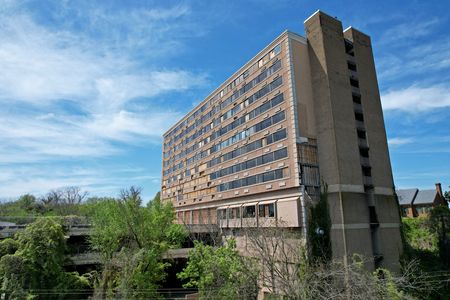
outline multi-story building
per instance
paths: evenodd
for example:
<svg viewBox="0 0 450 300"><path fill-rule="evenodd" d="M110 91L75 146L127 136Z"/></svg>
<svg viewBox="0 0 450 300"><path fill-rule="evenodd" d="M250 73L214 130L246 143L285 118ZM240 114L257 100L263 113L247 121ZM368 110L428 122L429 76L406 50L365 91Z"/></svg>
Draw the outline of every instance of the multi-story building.
<svg viewBox="0 0 450 300"><path fill-rule="evenodd" d="M243 226L281 226L306 230L308 214L307 206L318 198L321 184L326 184L330 211L332 247L334 257L346 257L352 253L375 257L375 265L381 264L398 271L398 261L402 248L399 226L399 211L393 188L393 180L370 38L365 34L351 27L343 31L341 22L319 11L305 21L306 38L289 31L285 31L215 90L193 110L164 134L163 156L162 199L174 203L178 222L190 225L217 224L222 230L239 228Z"/></svg>

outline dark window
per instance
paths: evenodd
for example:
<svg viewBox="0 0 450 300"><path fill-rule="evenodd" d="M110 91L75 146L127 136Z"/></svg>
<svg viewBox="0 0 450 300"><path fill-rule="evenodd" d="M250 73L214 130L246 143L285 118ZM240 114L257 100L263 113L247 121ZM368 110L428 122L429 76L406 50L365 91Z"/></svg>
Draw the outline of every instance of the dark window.
<svg viewBox="0 0 450 300"><path fill-rule="evenodd" d="M359 88L359 81L354 79L350 78L350 84L354 87Z"/></svg>
<svg viewBox="0 0 450 300"><path fill-rule="evenodd" d="M281 93L271 100L272 104L272 108L273 107L277 105L283 101L283 94Z"/></svg>
<svg viewBox="0 0 450 300"><path fill-rule="evenodd" d="M360 151L360 155L363 157L369 157L369 150L365 148L360 148L359 151Z"/></svg>
<svg viewBox="0 0 450 300"><path fill-rule="evenodd" d="M264 218L266 218L271 217L269 218L275 217L275 208L274 203L269 203L271 204L262 204L258 205L259 214L258 212L259 217Z"/></svg>
<svg viewBox="0 0 450 300"><path fill-rule="evenodd" d="M350 70L355 71L357 70L356 65L355 63L351 62L347 62L348 68Z"/></svg>
<svg viewBox="0 0 450 300"><path fill-rule="evenodd" d="M350 41L346 40L344 40L345 46L345 52L348 54L352 56L354 56L354 52L353 45Z"/></svg>
<svg viewBox="0 0 450 300"><path fill-rule="evenodd" d="M219 210L218 211L219 219L223 219L222 220L226 219L226 209L221 209Z"/></svg>
<svg viewBox="0 0 450 300"><path fill-rule="evenodd" d="M364 118L362 113L355 113L355 119L362 122L364 121Z"/></svg>
<svg viewBox="0 0 450 300"><path fill-rule="evenodd" d="M256 184L256 176L251 176L247 178L247 185L251 185Z"/></svg>
<svg viewBox="0 0 450 300"><path fill-rule="evenodd" d="M278 150L274 152L274 160L276 160L287 157L287 148L283 148L283 149Z"/></svg>
<svg viewBox="0 0 450 300"><path fill-rule="evenodd" d="M286 129L282 129L284 130L281 130L273 134L273 141L275 142L280 140L286 138Z"/></svg>
<svg viewBox="0 0 450 300"><path fill-rule="evenodd" d="M365 131L361 130L357 130L357 134L358 138L365 139L366 139L366 135Z"/></svg>
<svg viewBox="0 0 450 300"><path fill-rule="evenodd" d="M277 169L279 170L275 170L275 179L279 179L283 178L283 169Z"/></svg>
<svg viewBox="0 0 450 300"><path fill-rule="evenodd" d="M363 175L366 176L371 176L371 168L369 167L363 166L362 169Z"/></svg>
<svg viewBox="0 0 450 300"><path fill-rule="evenodd" d="M273 161L273 153L269 153L262 156L262 164L265 164L270 162Z"/></svg>
<svg viewBox="0 0 450 300"><path fill-rule="evenodd" d="M256 158L252 159L248 161L247 162L247 168L252 168L256 166Z"/></svg>
<svg viewBox="0 0 450 300"><path fill-rule="evenodd" d="M255 216L255 214L256 210L254 205L250 206L245 206L244 209L243 214L243 218L254 218Z"/></svg>
<svg viewBox="0 0 450 300"><path fill-rule="evenodd" d="M239 219L240 217L240 207L233 207L235 208L231 208L227 209L229 210L229 218L232 219Z"/></svg>
<svg viewBox="0 0 450 300"><path fill-rule="evenodd" d="M279 113L278 113L272 117L273 123L274 124L280 122L282 120L284 120L285 116L284 111L283 111Z"/></svg>
<svg viewBox="0 0 450 300"><path fill-rule="evenodd" d="M263 182L265 182L270 181L275 179L273 170L272 172L268 172L263 174Z"/></svg>
<svg viewBox="0 0 450 300"><path fill-rule="evenodd" d="M358 95L352 94L353 102L360 104L361 104L361 97Z"/></svg>

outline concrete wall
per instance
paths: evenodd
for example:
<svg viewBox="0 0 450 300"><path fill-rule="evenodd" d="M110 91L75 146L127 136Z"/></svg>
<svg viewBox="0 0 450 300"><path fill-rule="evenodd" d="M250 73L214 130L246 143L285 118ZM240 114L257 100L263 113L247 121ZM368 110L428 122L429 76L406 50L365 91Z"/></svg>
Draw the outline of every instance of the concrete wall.
<svg viewBox="0 0 450 300"><path fill-rule="evenodd" d="M368 36L353 29L349 29L344 32L340 21L321 12L317 12L305 22L309 52L316 124L319 165L321 176L328 185L329 193L330 216L332 223L332 246L333 256L345 260L354 253L359 253L369 258L383 256L382 265L394 271L399 271L398 259L402 251L399 227L400 220L398 206L393 195L393 183L385 130L370 41ZM360 93L366 130L366 137L370 147L369 154L373 185L364 180L360 157L353 99L352 94L355 90ZM350 72L346 62L350 60L356 61L360 88L357 90L350 85ZM346 52L344 38L354 42L354 57L350 57ZM376 265L372 264L368 268L372 268Z"/></svg>
<svg viewBox="0 0 450 300"><path fill-rule="evenodd" d="M353 42L354 52L354 56L357 69L361 98L361 102L364 112L365 125L369 147L370 161L372 168L372 177L374 186L378 189L384 189L392 193L393 183L393 179L388 148L380 97L372 50L370 37L352 28L348 28L344 33L344 37Z"/></svg>

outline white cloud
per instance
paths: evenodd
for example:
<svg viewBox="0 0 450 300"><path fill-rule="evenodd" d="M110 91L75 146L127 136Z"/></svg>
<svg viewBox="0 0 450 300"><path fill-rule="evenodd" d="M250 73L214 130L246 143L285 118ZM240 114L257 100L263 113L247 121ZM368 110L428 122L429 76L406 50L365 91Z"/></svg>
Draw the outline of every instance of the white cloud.
<svg viewBox="0 0 450 300"><path fill-rule="evenodd" d="M183 50L186 38L199 35L204 32L191 17L191 11L188 5L176 5L165 8L137 9L120 10L112 12L87 2L74 4L55 2L57 9L49 10L53 23L42 24L36 14L43 13L30 10L26 3L10 2L0 8L0 103L0 180L0 197L12 197L28 192L42 194L49 189L70 185L88 187L91 192L111 192L140 181L159 182L159 176L148 175L149 169L123 178L119 175L121 167L113 171L90 170L80 176L71 168L64 170L65 163L82 163L92 159L96 160L123 153L124 146L143 145L161 142L161 134L183 115L170 105L163 106L160 99L172 93L187 91L204 86L207 82L207 75L186 70L156 67L161 59L167 59ZM30 166L25 171L17 166L24 165Z"/></svg>
<svg viewBox="0 0 450 300"><path fill-rule="evenodd" d="M392 138L388 139L388 142L390 146L399 146L412 143L414 142L414 138L406 137L408 138L399 137L395 137L397 138Z"/></svg>
<svg viewBox="0 0 450 300"><path fill-rule="evenodd" d="M440 20L434 17L433 19L425 21L410 22L406 23L402 23L390 28L390 29L386 30L380 39L381 43L387 44L393 42L393 41L397 43L401 40L410 40L414 38L419 38L427 35L430 33L434 26L438 24Z"/></svg>
<svg viewBox="0 0 450 300"><path fill-rule="evenodd" d="M13 169L7 168L0 166L0 179L4 184L0 185L0 199L11 198L16 198L25 193L31 193L41 197L50 190L70 186L78 186L92 195L118 195L121 189L147 181L151 182L158 186L161 178L157 175L139 175L146 170L136 168L132 169L120 168L121 167L99 169L89 168L83 168L67 166L56 168L54 166L45 164L38 167L35 165L17 167ZM146 193L146 197L151 197L151 194Z"/></svg>
<svg viewBox="0 0 450 300"><path fill-rule="evenodd" d="M413 113L428 111L439 108L448 107L450 106L450 88L444 85L437 85L426 87L422 87L415 85L401 89L388 91L381 96L383 108L385 110L398 110Z"/></svg>
<svg viewBox="0 0 450 300"><path fill-rule="evenodd" d="M450 39L446 38L444 39L438 39L424 43L420 43L417 45L405 47L396 52L391 51L386 53L377 61L378 77L383 81L389 81L398 80L408 76L420 74L427 74L427 78L436 78L437 73L436 72L450 68Z"/></svg>
<svg viewBox="0 0 450 300"><path fill-rule="evenodd" d="M134 143L145 141L160 141L160 137L173 121L181 117L180 113L172 111L169 107L154 107L151 99L166 93L188 90L206 84L205 74L196 74L183 70L165 70L150 68L143 69L129 54L128 47L135 42L146 43L150 50L156 47L163 48L172 44L172 29L182 26L176 22L172 25L169 21L178 19L189 14L189 8L185 6L175 6L167 9L134 10L130 13L128 23L125 14L109 15L98 9L88 14L90 22L105 31L104 38L99 41L80 33L54 28L50 29L37 24L30 15L21 12L11 15L2 15L0 31L0 104L11 108L21 103L35 107L43 113L37 113L0 114L0 137L8 146L0 150L4 157L18 161L27 161L34 159L67 156L105 156L120 152L110 142L115 141ZM115 45L109 45L117 38L108 32L109 28L123 21L127 34L125 51ZM68 101L83 112L82 116L68 112L60 113L56 111ZM167 42L161 37L150 40L143 38L144 29L146 33L161 30L169 37ZM137 98L145 98L144 110L130 111L129 102ZM158 36L162 33L156 32L152 36Z"/></svg>

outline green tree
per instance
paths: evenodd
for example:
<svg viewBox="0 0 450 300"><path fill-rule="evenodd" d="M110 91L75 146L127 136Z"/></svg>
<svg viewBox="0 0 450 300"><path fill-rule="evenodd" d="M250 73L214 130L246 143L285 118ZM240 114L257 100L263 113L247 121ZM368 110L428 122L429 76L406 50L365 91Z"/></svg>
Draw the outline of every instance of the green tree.
<svg viewBox="0 0 450 300"><path fill-rule="evenodd" d="M152 202L156 202L154 201L159 202L161 201L160 196L160 192L158 191L154 197L152 201ZM151 203L150 201L148 205Z"/></svg>
<svg viewBox="0 0 450 300"><path fill-rule="evenodd" d="M433 232L437 235L438 239L438 243L439 255L442 262L448 267L450 267L450 231L450 209L446 206L441 205L432 209L429 216L430 227Z"/></svg>
<svg viewBox="0 0 450 300"><path fill-rule="evenodd" d="M403 218L402 221L403 228L403 232L405 236L407 244L411 249L406 250L413 251L427 251L431 253L438 249L438 240L436 235L430 228L429 223L429 219L426 217L419 217L415 218Z"/></svg>
<svg viewBox="0 0 450 300"><path fill-rule="evenodd" d="M2 298L9 299L24 299L27 295L23 287L26 286L28 272L27 271L27 267L25 261L21 256L17 255L5 254L0 260L0 267L1 287Z"/></svg>
<svg viewBox="0 0 450 300"><path fill-rule="evenodd" d="M16 253L23 258L26 263L28 269L30 280L29 285L30 289L51 289L55 287L59 281L63 271L64 254L66 247L64 231L60 221L54 218L39 218L33 223L27 226L26 229L18 233L17 240L19 244L19 249Z"/></svg>
<svg viewBox="0 0 450 300"><path fill-rule="evenodd" d="M3 203L0 204L0 219L10 222L19 223L27 223L35 217L35 216L40 214L38 201L37 203L35 196L27 194L20 197L17 200Z"/></svg>
<svg viewBox="0 0 450 300"><path fill-rule="evenodd" d="M254 263L250 259L240 256L236 248L236 243L234 239L230 239L224 246L217 248L195 241L195 249L190 252L186 268L181 272L177 274L178 278L188 281L183 285L186 289L192 287L199 288L200 299L255 299L258 291L257 284L257 277L259 272Z"/></svg>
<svg viewBox="0 0 450 300"><path fill-rule="evenodd" d="M126 298L151 297L156 295L156 290L160 283L165 277L164 271L168 264L162 261L162 257L168 249L179 246L186 234L183 227L173 223L174 217L173 207L169 204L163 204L158 201L153 201L146 207L141 207L142 201L139 189L133 187L128 190L123 191L119 200L98 201L92 205L91 221L93 226L90 242L93 250L100 252L103 264L103 268L100 280L96 290L96 296L100 298L112 296L114 290L117 297Z"/></svg>
<svg viewBox="0 0 450 300"><path fill-rule="evenodd" d="M1 241L0 242L0 257L2 257L5 255L9 254L13 254L18 250L19 244L17 241L11 238L8 238Z"/></svg>

